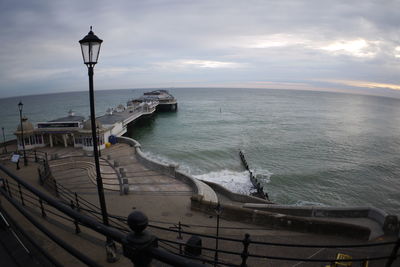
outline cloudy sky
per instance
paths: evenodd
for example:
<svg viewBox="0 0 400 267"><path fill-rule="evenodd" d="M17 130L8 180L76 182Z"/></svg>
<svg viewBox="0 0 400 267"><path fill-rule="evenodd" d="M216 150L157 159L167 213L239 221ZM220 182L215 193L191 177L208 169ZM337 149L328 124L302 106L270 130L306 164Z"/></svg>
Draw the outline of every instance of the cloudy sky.
<svg viewBox="0 0 400 267"><path fill-rule="evenodd" d="M87 72L82 60L78 41L86 35L91 24L96 35L104 40L95 72L95 89L193 87L227 87L274 88L378 92L384 94L400 94L400 1L379 1L363 0L359 1L287 0L276 1L230 0L134 0L110 1L0 0L0 97L57 92L87 90Z"/></svg>

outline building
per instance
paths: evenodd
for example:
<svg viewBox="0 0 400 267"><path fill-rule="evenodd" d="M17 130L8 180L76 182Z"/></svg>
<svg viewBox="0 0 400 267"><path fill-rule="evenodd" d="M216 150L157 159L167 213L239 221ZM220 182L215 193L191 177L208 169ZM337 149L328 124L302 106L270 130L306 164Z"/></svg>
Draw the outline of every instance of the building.
<svg viewBox="0 0 400 267"><path fill-rule="evenodd" d="M22 122L24 141L22 137L21 125L19 125L14 133L17 137L18 151L23 149L23 141L26 150L47 146L53 147L56 146L81 148L87 151L93 151L93 142L92 137L91 122L90 118L86 120L83 116L78 116L71 110L67 116L46 122L39 122L34 126L26 117L22 118ZM98 145L100 150L105 148L107 142L111 141L110 136L122 136L127 130L129 124L142 116L154 114L158 103L157 101L147 101L126 107L122 104L115 108L109 108L105 115L96 118L96 129L98 141Z"/></svg>
<svg viewBox="0 0 400 267"><path fill-rule="evenodd" d="M22 141L24 141L25 149L32 149L47 146L53 147L54 146L60 146L67 147L69 146L81 148L88 151L93 151L93 146L90 119L85 121L84 116L76 116L73 111L69 111L68 116L45 122L40 122L36 123L36 128L27 118L23 118L22 121L24 140L22 140L22 133L20 124L15 132L15 133L19 150L23 148ZM98 140L99 148L101 149L105 148L105 142L112 133L112 127L104 127L100 122L96 120L96 128L98 135Z"/></svg>
<svg viewBox="0 0 400 267"><path fill-rule="evenodd" d="M157 101L158 103L157 107L157 111L177 111L178 108L177 99L166 90L157 90L153 91L144 93L141 97L133 99L127 102L127 106L137 105L138 103L142 103L152 101Z"/></svg>
<svg viewBox="0 0 400 267"><path fill-rule="evenodd" d="M39 122L34 125L26 118L22 118L23 141L22 137L21 125L19 125L14 133L17 137L18 151L23 149L23 142L26 150L47 146L53 147L56 146L81 148L87 151L93 151L93 145L91 123L90 118L86 120L83 116L78 116L70 109L68 116L45 122ZM130 123L142 117L151 115L157 110L177 111L177 100L165 90L158 90L152 92L146 93L140 98L128 101L126 108L122 103L115 108L108 108L106 114L96 118L96 127L99 149L104 149L107 142L112 141L116 137L125 134Z"/></svg>

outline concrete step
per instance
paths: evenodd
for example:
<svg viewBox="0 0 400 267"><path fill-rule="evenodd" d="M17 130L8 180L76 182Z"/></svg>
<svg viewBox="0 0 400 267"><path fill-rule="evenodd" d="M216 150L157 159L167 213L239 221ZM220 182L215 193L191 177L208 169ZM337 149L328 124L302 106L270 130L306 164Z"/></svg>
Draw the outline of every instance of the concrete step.
<svg viewBox="0 0 400 267"><path fill-rule="evenodd" d="M90 181L95 185L97 184L97 175L95 165L93 161L88 161L87 157L80 157L76 158L72 158L55 160L51 161L50 167L54 174L64 171L74 170L79 169L85 172ZM104 189L119 191L120 187L117 173L115 171L109 164L108 162L103 159L100 159L100 169L103 181ZM63 178L67 175L62 175ZM57 177L57 175L54 176Z"/></svg>

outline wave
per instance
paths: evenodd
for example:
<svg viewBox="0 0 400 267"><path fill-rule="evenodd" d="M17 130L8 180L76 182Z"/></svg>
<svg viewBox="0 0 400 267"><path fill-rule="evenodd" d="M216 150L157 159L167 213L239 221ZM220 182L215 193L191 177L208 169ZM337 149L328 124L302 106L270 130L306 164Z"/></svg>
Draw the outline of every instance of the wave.
<svg viewBox="0 0 400 267"><path fill-rule="evenodd" d="M251 169L252 172L256 178L257 179L261 181L266 184L266 183L270 183L273 173L269 171L266 169L257 168L255 169Z"/></svg>
<svg viewBox="0 0 400 267"><path fill-rule="evenodd" d="M303 200L299 200L293 205L296 206L317 206L322 207L327 206L323 204L318 202L310 201Z"/></svg>
<svg viewBox="0 0 400 267"><path fill-rule="evenodd" d="M249 173L246 171L239 172L225 169L225 170L211 172L203 174L198 175L194 175L197 179L204 180L216 183L221 185L233 192L244 194L249 194L249 193L253 187L250 181L249 177Z"/></svg>
<svg viewBox="0 0 400 267"><path fill-rule="evenodd" d="M225 169L217 171L212 171L207 173L199 174L193 174L201 170L195 170L189 166L175 161L168 158L159 154L155 154L147 151L142 153L144 153L146 157L164 164L175 164L179 166L178 169L186 173L193 175L195 178L212 182L219 184L231 191L234 192L248 195L255 190L250 180L249 173L248 171L236 171ZM271 180L272 173L265 169L257 168L252 171L255 176L262 184L268 184Z"/></svg>
<svg viewBox="0 0 400 267"><path fill-rule="evenodd" d="M146 157L150 159L158 162L164 164L172 164L179 165L179 163L174 161L169 158L162 156L158 154L154 154L148 151L143 151L142 149L142 152Z"/></svg>

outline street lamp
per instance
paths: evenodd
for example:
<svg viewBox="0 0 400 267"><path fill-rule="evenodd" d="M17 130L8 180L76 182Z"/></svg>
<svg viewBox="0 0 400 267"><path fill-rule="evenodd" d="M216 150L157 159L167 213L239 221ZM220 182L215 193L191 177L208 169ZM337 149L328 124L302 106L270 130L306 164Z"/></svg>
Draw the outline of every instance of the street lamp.
<svg viewBox="0 0 400 267"><path fill-rule="evenodd" d="M99 144L98 145L99 158L100 157L101 157L100 141L99 126L99 125L96 125L97 132L97 136L98 140L97 140Z"/></svg>
<svg viewBox="0 0 400 267"><path fill-rule="evenodd" d="M222 212L222 208L220 204L220 202L218 202L217 206L215 208L215 212L217 216L216 236L215 252L214 259L214 266L217 266L218 260L218 254L219 236L220 218L220 216Z"/></svg>
<svg viewBox="0 0 400 267"><path fill-rule="evenodd" d="M94 154L96 173L96 178L99 200L102 214L103 224L109 226L108 216L107 212L103 186L100 169L96 131L95 111L94 100L93 77L94 72L93 71L94 67L97 62L99 54L101 44L103 41L96 36L93 32L90 26L90 31L83 39L79 41L81 48L84 63L88 67L89 85L90 113L91 117L92 142ZM106 248L107 252L107 260L110 262L114 262L117 260L115 252L115 245L111 238L107 236Z"/></svg>
<svg viewBox="0 0 400 267"><path fill-rule="evenodd" d="M3 140L4 152L7 153L7 150L5 136L4 127L2 127Z"/></svg>
<svg viewBox="0 0 400 267"><path fill-rule="evenodd" d="M26 155L24 137L23 127L22 118L23 103L21 101L18 103L18 107L20 115L20 120L21 134L21 138L23 150L24 158L24 166L27 166L28 164Z"/></svg>

